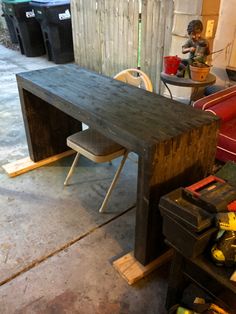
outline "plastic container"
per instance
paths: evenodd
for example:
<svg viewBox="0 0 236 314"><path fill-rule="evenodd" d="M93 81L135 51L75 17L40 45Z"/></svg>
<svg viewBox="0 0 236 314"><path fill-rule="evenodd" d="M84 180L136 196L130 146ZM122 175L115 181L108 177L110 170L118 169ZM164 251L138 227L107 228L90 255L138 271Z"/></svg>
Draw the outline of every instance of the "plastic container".
<svg viewBox="0 0 236 314"><path fill-rule="evenodd" d="M180 223L192 232L198 233L214 225L214 215L195 204L190 200L186 193L184 193L184 188L179 188L161 197L159 205L161 208L164 214L166 213L174 219Z"/></svg>
<svg viewBox="0 0 236 314"><path fill-rule="evenodd" d="M31 4L34 10L36 18L40 24L43 35L44 41L45 46L48 59L58 64L70 62L74 60L73 44L72 33L71 18L70 7L70 2L66 0L38 0L36 1L31 1Z"/></svg>
<svg viewBox="0 0 236 314"><path fill-rule="evenodd" d="M202 254L208 246L212 239L215 239L218 229L214 227L209 228L199 233L192 232L182 224L177 221L172 217L162 210L161 210L163 217L163 233L167 240L181 252L185 257L189 257L194 258Z"/></svg>
<svg viewBox="0 0 236 314"><path fill-rule="evenodd" d="M185 257L196 257L204 252L212 238L214 238L218 230L218 229L214 227L214 215L208 212L191 201L184 192L182 187L166 195L161 197L159 204L159 208L163 218L163 233L169 243L176 247Z"/></svg>
<svg viewBox="0 0 236 314"><path fill-rule="evenodd" d="M31 6L30 7L29 1L21 0L5 0L2 4L4 13L8 18L8 23L10 24L10 28L14 27L14 31L11 31L14 40L16 36L18 42L20 46L21 53L29 57L33 57L38 56L45 54L45 49L41 29L39 24L35 18L35 16Z"/></svg>
<svg viewBox="0 0 236 314"><path fill-rule="evenodd" d="M14 43L18 43L17 35L15 30L14 25L12 18L8 15L5 9L5 5L2 1L2 8L3 16L4 16L7 27L10 37L11 42Z"/></svg>
<svg viewBox="0 0 236 314"><path fill-rule="evenodd" d="M202 67L190 65L190 69L191 79L195 81L205 81L210 71L210 67L209 66L205 66L203 65Z"/></svg>
<svg viewBox="0 0 236 314"><path fill-rule="evenodd" d="M164 59L164 73L171 75L176 75L178 68L180 64L181 60L178 56L166 56L162 59Z"/></svg>

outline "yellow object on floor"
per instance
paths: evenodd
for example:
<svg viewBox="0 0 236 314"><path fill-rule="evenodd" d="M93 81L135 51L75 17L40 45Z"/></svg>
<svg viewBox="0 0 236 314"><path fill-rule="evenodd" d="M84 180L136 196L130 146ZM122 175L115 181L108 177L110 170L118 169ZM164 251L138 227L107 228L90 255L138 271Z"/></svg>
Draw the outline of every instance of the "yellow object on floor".
<svg viewBox="0 0 236 314"><path fill-rule="evenodd" d="M178 308L176 314L194 314L195 312L191 310L185 309L187 308L179 307Z"/></svg>

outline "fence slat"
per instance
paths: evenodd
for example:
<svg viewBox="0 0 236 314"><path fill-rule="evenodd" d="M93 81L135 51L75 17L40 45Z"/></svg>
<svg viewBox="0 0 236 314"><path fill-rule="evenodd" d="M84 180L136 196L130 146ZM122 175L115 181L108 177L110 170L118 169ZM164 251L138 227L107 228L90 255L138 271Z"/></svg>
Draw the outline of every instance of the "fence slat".
<svg viewBox="0 0 236 314"><path fill-rule="evenodd" d="M100 17L97 10L97 0L71 0L72 16L72 22L73 36L74 46L75 62L82 66L96 71L101 73L101 49L99 32L99 28Z"/></svg>
<svg viewBox="0 0 236 314"><path fill-rule="evenodd" d="M106 9L104 12L105 13L104 20L104 29L105 37L104 48L103 73L109 75L114 76L118 72L128 67L137 67L138 32L138 4L139 0L104 0Z"/></svg>
<svg viewBox="0 0 236 314"><path fill-rule="evenodd" d="M118 72L126 68L132 67L136 67L138 62L138 41L139 3L141 1L142 17L141 60L141 69L149 75L153 83L154 90L158 92L160 88L160 74L162 66L163 55L168 53L170 45L173 13L173 0L77 0L71 0L73 38L74 44L75 62L82 66L106 75L113 76Z"/></svg>
<svg viewBox="0 0 236 314"><path fill-rule="evenodd" d="M162 67L163 57L164 54L168 54L170 44L171 36L172 23L173 9L173 0L142 0L142 29L141 52L141 69L149 75L153 84L154 89L156 92L160 92L160 75Z"/></svg>

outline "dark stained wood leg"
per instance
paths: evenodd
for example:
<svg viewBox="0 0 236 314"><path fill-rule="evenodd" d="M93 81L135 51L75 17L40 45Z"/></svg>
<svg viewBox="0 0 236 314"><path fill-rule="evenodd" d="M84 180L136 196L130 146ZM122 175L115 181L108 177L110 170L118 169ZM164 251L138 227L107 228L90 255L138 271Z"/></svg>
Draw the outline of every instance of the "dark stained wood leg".
<svg viewBox="0 0 236 314"><path fill-rule="evenodd" d="M75 119L26 90L19 88L19 91L26 134L28 145L30 158L35 162L63 152L69 149L66 144L66 138L70 135L81 130L82 128L81 122Z"/></svg>
<svg viewBox="0 0 236 314"><path fill-rule="evenodd" d="M183 266L184 260L182 256L179 253L175 252L174 257L172 261L169 277L168 283L168 287L166 299L166 309L168 310L173 306L179 303L180 302L182 293L186 283L186 279L184 277L183 271Z"/></svg>
<svg viewBox="0 0 236 314"><path fill-rule="evenodd" d="M190 130L171 140L166 142L160 143L146 151L145 156L139 156L138 184L137 195L137 209L136 213L135 246L134 255L137 260L144 265L146 265L159 256L165 249L164 238L162 234L162 218L158 206L159 200L161 196L181 186L187 186L197 181L210 174L212 170L214 162L218 129L218 123L203 126Z"/></svg>
<svg viewBox="0 0 236 314"><path fill-rule="evenodd" d="M136 218L135 237L135 244L134 255L137 260L144 265L146 265L153 260L164 251L165 246L164 242L164 238L162 234L162 218L158 209L159 195L159 191L157 187L155 194L155 189L151 185L151 181L153 169L152 165L153 161L150 155L150 158L144 159L143 157L139 157L138 181L137 198Z"/></svg>

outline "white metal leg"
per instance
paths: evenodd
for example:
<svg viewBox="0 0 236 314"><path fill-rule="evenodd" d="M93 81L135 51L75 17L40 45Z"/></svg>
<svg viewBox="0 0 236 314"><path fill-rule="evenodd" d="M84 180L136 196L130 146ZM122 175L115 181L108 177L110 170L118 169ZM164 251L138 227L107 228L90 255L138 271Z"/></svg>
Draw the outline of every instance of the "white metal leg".
<svg viewBox="0 0 236 314"><path fill-rule="evenodd" d="M120 173L123 167L128 155L128 151L125 152L127 153L125 153L121 162L117 170L110 186L105 197L101 206L99 210L100 213L103 212L111 193L114 188L117 181Z"/></svg>
<svg viewBox="0 0 236 314"><path fill-rule="evenodd" d="M74 171L76 165L77 165L80 155L80 153L77 153L75 157L71 167L67 176L64 182L65 187L67 184L68 186L68 181L69 179L72 175Z"/></svg>

